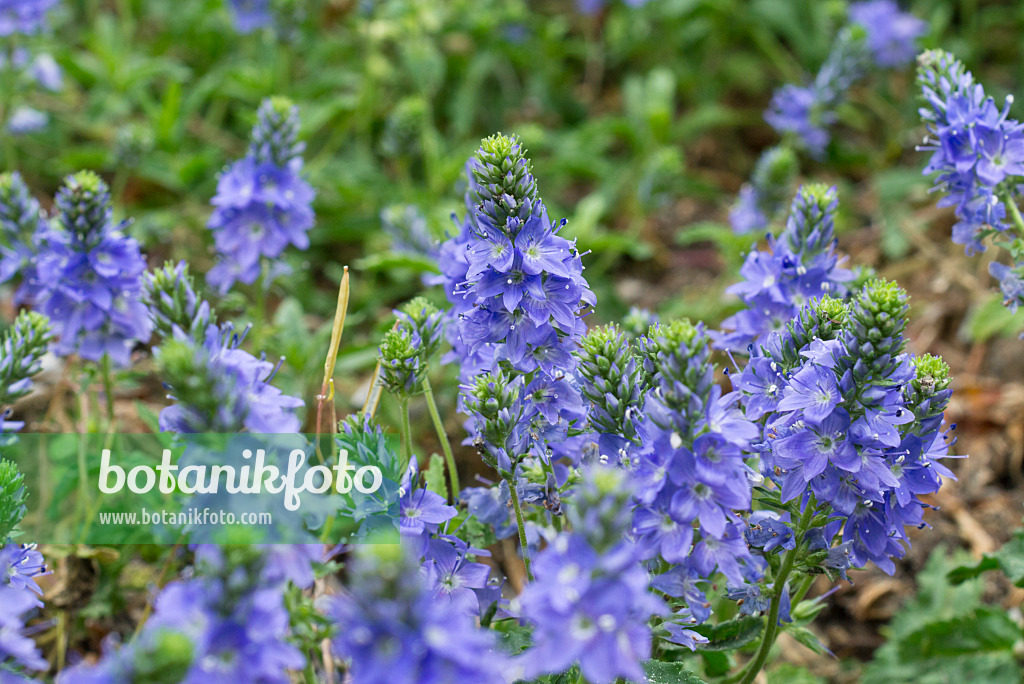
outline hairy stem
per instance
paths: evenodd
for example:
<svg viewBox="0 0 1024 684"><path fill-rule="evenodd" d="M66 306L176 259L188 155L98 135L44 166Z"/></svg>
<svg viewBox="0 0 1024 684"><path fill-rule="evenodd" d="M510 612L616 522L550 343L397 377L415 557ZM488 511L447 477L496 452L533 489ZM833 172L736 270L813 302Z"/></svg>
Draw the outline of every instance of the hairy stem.
<svg viewBox="0 0 1024 684"><path fill-rule="evenodd" d="M443 449L450 480L450 501L454 500L461 490L455 461L451 444L439 412L429 378L424 373L423 382L423 388L429 413Z"/></svg>

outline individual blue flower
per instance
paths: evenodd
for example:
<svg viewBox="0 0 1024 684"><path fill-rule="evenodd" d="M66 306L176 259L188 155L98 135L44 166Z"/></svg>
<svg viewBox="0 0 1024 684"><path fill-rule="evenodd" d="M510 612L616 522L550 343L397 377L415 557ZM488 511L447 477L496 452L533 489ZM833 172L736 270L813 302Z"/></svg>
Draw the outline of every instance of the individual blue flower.
<svg viewBox="0 0 1024 684"><path fill-rule="evenodd" d="M802 411L801 416L814 424L818 424L831 415L840 402L839 388L834 374L830 369L815 365L809 365L798 372L791 378L777 407L778 410L792 411L798 409Z"/></svg>
<svg viewBox="0 0 1024 684"><path fill-rule="evenodd" d="M430 535L437 532L439 525L455 517L458 512L454 507L447 505L444 499L436 493L424 488L412 488L400 498L400 519L399 523L401 535L411 541L420 548L421 556L425 551L426 545Z"/></svg>
<svg viewBox="0 0 1024 684"><path fill-rule="evenodd" d="M76 353L84 359L99 361L106 355L117 366L128 366L132 349L137 343L148 341L152 331L152 324L141 298L142 280L146 265L137 242L123 233L126 224L113 224L109 192L105 183L93 172L81 172L67 178L56 198L57 216L55 224L48 230L45 248L36 258L36 274L38 289L33 295L37 308L50 318L59 339L53 350L60 355Z"/></svg>
<svg viewBox="0 0 1024 684"><path fill-rule="evenodd" d="M848 10L850 21L863 27L867 35L866 42L876 65L883 68L892 68L901 67L911 62L917 53L915 42L927 30L925 22L909 13L901 12L895 0L869 0L851 4Z"/></svg>
<svg viewBox="0 0 1024 684"><path fill-rule="evenodd" d="M213 233L219 260L207 276L209 283L224 294L237 282L252 284L267 270L281 265L264 263L279 258L289 244L303 250L309 247L308 232L316 220L311 206L315 193L303 177L302 143L298 141L298 108L287 99L274 97L263 101L258 111L258 121L253 129L248 154L233 164L219 179L217 193L211 203L216 207L207 225Z"/></svg>
<svg viewBox="0 0 1024 684"><path fill-rule="evenodd" d="M36 582L36 578L48 573L45 560L34 544L20 544L10 542L0 547L0 587L7 586L30 593L35 598L37 607L41 607L42 590Z"/></svg>
<svg viewBox="0 0 1024 684"><path fill-rule="evenodd" d="M493 631L481 630L459 602L435 596L417 563L402 545L366 545L350 565L351 590L326 600L326 614L339 628L332 642L334 654L349 663L349 671L354 680L367 684L440 684L457 681L490 684L507 682L505 656L498 650Z"/></svg>

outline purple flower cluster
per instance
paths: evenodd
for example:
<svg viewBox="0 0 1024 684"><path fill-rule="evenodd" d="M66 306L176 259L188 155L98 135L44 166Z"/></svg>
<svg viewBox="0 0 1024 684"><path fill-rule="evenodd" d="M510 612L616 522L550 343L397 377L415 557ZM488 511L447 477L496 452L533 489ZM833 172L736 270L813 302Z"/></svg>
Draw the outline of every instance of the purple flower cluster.
<svg viewBox="0 0 1024 684"><path fill-rule="evenodd" d="M46 241L36 258L33 298L39 310L51 320L59 339L54 348L55 353L66 356L75 353L85 359L97 362L106 356L119 367L128 365L134 344L148 341L153 327L141 300L142 277L147 267L137 242L123 233L126 224L114 225L108 187L98 176L90 172L81 172L68 177L56 197L57 221L46 231Z"/></svg>
<svg viewBox="0 0 1024 684"><path fill-rule="evenodd" d="M838 203L835 189L820 185L800 187L792 204L785 230L776 238L768 236L768 251L750 251L740 272L745 280L730 287L727 292L738 295L743 299L746 308L723 321L722 328L728 332L718 335L717 343L720 347L734 351L743 351L751 344L762 345L771 332L783 330L785 326L810 299L826 294L838 297L846 297L847 283L855 277L851 271L840 266L841 261L835 254L834 219Z"/></svg>
<svg viewBox="0 0 1024 684"><path fill-rule="evenodd" d="M440 281L452 306L449 338L454 351L447 359L458 359L464 388L463 403L480 405L480 393L490 386L515 397L506 408L512 417L500 441L486 440L476 443L490 462L507 462L509 475L515 470L515 464L528 453L547 459L547 443L564 441L570 425L581 418L582 400L571 379L575 366L573 353L586 328L580 316L583 309L595 301L582 274L582 258L575 245L557 234L565 222L553 225L539 196L525 153L517 138L499 135L486 139L468 165L469 187L466 197L468 214L460 233L442 244L439 251ZM490 432L486 418L477 413L473 431L477 436Z"/></svg>
<svg viewBox="0 0 1024 684"><path fill-rule="evenodd" d="M0 585L0 680L5 684L18 684L31 681L16 672L27 670L46 670L47 663L38 650L33 640L25 634L25 619L37 606L34 596L11 586Z"/></svg>
<svg viewBox="0 0 1024 684"><path fill-rule="evenodd" d="M924 174L936 174L936 187L945 194L938 206L954 206L958 220L953 229L953 242L964 245L968 254L986 249L981 241L989 232L1006 230L1007 204L1017 193L1015 184L1024 173L1024 126L1008 117L1012 97L1008 97L1001 111L960 61L944 51L937 50L924 53L920 59L918 79L925 103L919 110L928 132L923 149L933 152Z"/></svg>
<svg viewBox="0 0 1024 684"><path fill-rule="evenodd" d="M144 294L154 326L166 339L155 352L167 387L175 403L160 411L160 430L179 434L202 433L296 433L302 425L295 411L305 405L301 399L287 395L271 384L283 358L275 366L262 356L258 358L240 348L249 328L238 334L230 323L218 323L208 303L197 294L186 264L167 265L146 277Z"/></svg>
<svg viewBox="0 0 1024 684"><path fill-rule="evenodd" d="M224 295L236 281L252 285L267 266L263 260L277 259L289 244L303 250L309 247L308 232L316 220L311 206L315 192L302 176L304 144L298 141L299 120L297 107L284 98L269 98L262 103L258 111L258 122L253 129L248 154L233 164L219 179L217 193L211 203L216 207L207 225L213 233L219 261L207 275L208 282Z"/></svg>
<svg viewBox="0 0 1024 684"><path fill-rule="evenodd" d="M30 393L33 378L41 369L41 360L47 349L50 339L50 325L45 317L35 312L24 311L20 313L9 330L0 335L0 433L17 431L22 427L21 423L6 421L8 414L5 408Z"/></svg>
<svg viewBox="0 0 1024 684"><path fill-rule="evenodd" d="M926 24L913 16L902 13L892 0L873 0L850 5L851 25L841 31L831 52L812 82L805 86L788 84L775 93L764 118L780 133L791 133L814 157L822 154L831 137L826 129L836 121L835 109L852 85L866 73L871 62L882 68L901 66L909 62L915 54L915 41L924 31Z"/></svg>
<svg viewBox="0 0 1024 684"><path fill-rule="evenodd" d="M325 602L327 616L340 627L332 642L335 655L347 660L352 680L367 684L439 684L450 682L504 683L508 681L506 657L498 650L493 632L480 629L471 615L466 612L464 603L454 596L440 597L405 545L366 545L350 565L350 590ZM459 572L448 574L446 565L432 572L434 577L454 577Z"/></svg>
<svg viewBox="0 0 1024 684"><path fill-rule="evenodd" d="M175 403L161 411L159 421L161 431L181 433L231 433L244 430L254 433L295 433L302 425L294 411L305 404L301 399L287 395L270 384L278 367L262 358L257 358L240 348L245 333L238 335L228 323L221 326L210 325L200 341L182 336L165 343L159 350L160 364Z"/></svg>
<svg viewBox="0 0 1024 684"><path fill-rule="evenodd" d="M156 600L154 612L135 641L122 648L110 648L97 665L83 665L67 671L59 680L61 684L119 684L123 682L164 680L192 684L214 681L234 681L258 684L287 684L292 681L289 672L305 666L305 659L299 650L288 641L290 618L283 596L284 575L272 568L264 551L254 547L238 546L221 549L205 548L197 552L198 575L190 579L174 582L164 588Z"/></svg>
<svg viewBox="0 0 1024 684"><path fill-rule="evenodd" d="M916 40L925 33L927 26L924 21L908 13L902 12L894 0L869 0L851 4L848 11L850 22L861 26L865 30L867 47L875 64L881 68L900 68L910 63L916 55Z"/></svg>
<svg viewBox="0 0 1024 684"><path fill-rule="evenodd" d="M583 677L593 684L610 684L620 677L636 681L646 681L640 663L650 657L652 637L648 622L651 616L665 612L664 604L650 592L648 573L643 566L641 549L628 537L632 493L628 474L624 470L595 465L587 469L567 515L573 531L561 534L537 557L534 566L536 580L525 587L518 600L522 617L533 625L533 646L519 657L523 677L532 678L542 674L559 673L578 663Z"/></svg>
<svg viewBox="0 0 1024 684"><path fill-rule="evenodd" d="M702 622L710 615L699 583L720 571L733 585L760 571L743 542L745 523L740 514L751 508L753 474L743 460L759 430L743 416L736 404L741 396L735 392L724 394L714 382L714 366L710 361L709 339L702 324L681 320L656 326L637 342L650 385L644 406L645 418L639 429L641 447L635 455L636 506L632 524L633 532L646 557L663 561L672 567L654 579L654 587L686 603L676 617L684 623Z"/></svg>
<svg viewBox="0 0 1024 684"><path fill-rule="evenodd" d="M828 297L813 301L783 333L773 333L735 382L746 396L746 417L765 422L761 473L779 486L782 503L797 501L802 506L827 504L838 519L823 527L820 547L827 550L840 532L853 565L871 562L890 573L894 568L893 558L902 557L907 539L905 528L923 526L924 505L918 497L936 492L950 472L939 461L947 456L949 434L941 429L944 409L950 397L948 369L940 359L928 356L916 358L904 352L903 329L906 322L906 294L892 283L880 280L870 282L849 305ZM761 521L760 530L774 533L753 544L769 551L768 544L784 547L787 542L775 522Z"/></svg>
<svg viewBox="0 0 1024 684"><path fill-rule="evenodd" d="M18 172L0 174L0 284L20 278L21 284L15 294L15 303L30 303L35 285L35 268L33 262L36 250L35 242L44 240L47 228L46 221L39 204L31 193Z"/></svg>
<svg viewBox="0 0 1024 684"><path fill-rule="evenodd" d="M46 16L49 11L58 4L60 0L4 0L0 5L0 37L16 34L32 35L40 31L46 26Z"/></svg>
<svg viewBox="0 0 1024 684"><path fill-rule="evenodd" d="M489 566L470 560L470 556L490 556L487 551L472 548L457 536L445 532L446 525L458 515L458 509L448 505L440 495L428 489L419 487L418 467L414 458L404 477L401 486L399 529L403 541L421 562L421 572L426 578L426 584L435 600L447 606L453 606L468 615L482 617L500 598L500 586L491 580Z"/></svg>

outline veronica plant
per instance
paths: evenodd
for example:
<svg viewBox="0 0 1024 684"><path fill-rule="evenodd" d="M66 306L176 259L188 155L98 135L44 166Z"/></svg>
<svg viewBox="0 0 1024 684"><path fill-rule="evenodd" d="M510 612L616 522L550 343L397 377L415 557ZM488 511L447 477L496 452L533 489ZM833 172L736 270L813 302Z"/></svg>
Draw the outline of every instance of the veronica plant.
<svg viewBox="0 0 1024 684"><path fill-rule="evenodd" d="M953 228L953 242L964 245L967 255L985 250L984 240L991 237L1009 253L1012 266L993 261L989 267L990 274L999 280L1006 305L1015 310L1024 297L1024 223L1017 205L1021 178L1024 174L1024 126L1008 116L1013 97L1008 95L1001 110L960 61L946 51L934 50L923 53L919 58L918 81L924 100L920 112L928 133L920 149L933 153L923 172L935 175L936 189L944 194L938 206L953 206L958 221Z"/></svg>
<svg viewBox="0 0 1024 684"><path fill-rule="evenodd" d="M560 673L577 663L582 678L593 684L610 684L622 676L636 682L646 680L640 663L650 657L652 639L648 619L665 612L665 605L651 593L648 574L642 564L643 551L629 536L632 489L627 472L622 469L596 465L587 468L566 515L572 530L561 533L537 558L534 566L536 578L517 599L523 617L533 625L532 648L527 649L519 658L525 677Z"/></svg>
<svg viewBox="0 0 1024 684"><path fill-rule="evenodd" d="M785 228L776 239L769 233L767 250L752 250L748 255L740 272L744 280L730 287L727 292L740 295L746 307L721 323L726 332L717 337L718 346L734 351L742 351L752 344L757 346L765 343L770 333L782 330L811 298L827 295L841 298L847 295L848 284L854 277L854 273L840 265L846 260L837 257L834 223L838 202L835 188L819 185L801 186L792 204Z"/></svg>
<svg viewBox="0 0 1024 684"><path fill-rule="evenodd" d="M911 62L916 51L915 42L925 30L924 22L909 14L902 12L894 0L869 0L850 4L847 24L839 33L827 58L814 78L804 85L788 84L776 91L765 114L765 119L783 138L780 144L765 151L757 163L751 180L741 188L738 200L729 216L734 231L741 233L766 230L779 210L797 170L796 151L802 151L817 159L822 157L831 138L829 130L838 119L837 108L846 97L850 88L872 69L900 68Z"/></svg>
<svg viewBox="0 0 1024 684"><path fill-rule="evenodd" d="M42 358L46 351L51 338L49 320L44 316L36 312L25 311L18 315L12 327L0 335L0 409L4 409L31 391L31 378L41 370ZM0 432L20 427L21 426L6 422ZM6 413L2 413L0 419L6 418Z"/></svg>
<svg viewBox="0 0 1024 684"><path fill-rule="evenodd" d="M263 275L265 287L286 269L284 264L270 262L279 257L289 245L305 250L309 245L308 232L316 219L311 206L315 193L302 175L304 143L298 140L299 124L298 108L285 98L276 97L264 100L257 113L258 120L252 131L249 148L246 156L232 164L220 178L216 195L212 201L215 209L207 225L213 233L219 261L207 275L207 281L223 295L237 282L252 284Z"/></svg>
<svg viewBox="0 0 1024 684"><path fill-rule="evenodd" d="M480 629L473 618L455 602L439 597L429 589L429 581L404 545L366 545L352 563L352 589L326 601L326 613L339 628L333 642L333 654L345 660L354 679L369 684L392 682L415 682L425 684L459 681L487 683L506 683L507 659L499 649L493 632Z"/></svg>
<svg viewBox="0 0 1024 684"><path fill-rule="evenodd" d="M935 493L951 472L940 463L948 454L950 435L942 427L943 413L950 396L948 367L934 356L915 357L905 352L907 294L892 282L872 280L848 303L827 297L812 300L782 333L772 333L735 382L745 395L746 415L763 425L760 471L765 479L758 491L770 510L752 517L746 537L751 549L766 559L769 569L766 579L731 588L730 595L748 599L744 610L768 614L761 645L740 681L751 683L763 664L789 606L803 599L815 574L846 577L846 569L873 563L890 574L909 543L906 529L925 526L923 513L929 506L919 497Z"/></svg>
<svg viewBox="0 0 1024 684"><path fill-rule="evenodd" d="M595 300L583 275L582 257L573 243L557 235L566 222L552 223L540 197L524 149L517 138L499 134L486 139L468 164L467 215L458 235L449 239L439 250L440 279L451 305L453 358L459 361L463 389L462 404L472 416L471 439L485 462L497 469L507 484L519 523L520 539L525 554L527 545L520 507L517 470L525 458L535 458L547 466L551 459L549 445L564 442L583 415L582 399L571 378L575 368L574 352L586 328L580 316Z"/></svg>
<svg viewBox="0 0 1024 684"><path fill-rule="evenodd" d="M0 174L0 283L9 282L17 278L21 283L15 294L15 303L30 303L36 284L35 268L33 261L36 252L35 243L44 242L47 224L39 204L31 193L18 172Z"/></svg>
<svg viewBox="0 0 1024 684"><path fill-rule="evenodd" d="M123 233L128 223L114 224L108 187L95 173L84 171L68 177L56 197L57 217L47 234L47 241L36 258L37 288L33 296L40 311L51 319L58 340L53 351L62 356L74 354L91 361L109 360L118 366L128 366L133 345L149 340L152 329L147 310L141 301L142 279L146 266L137 241Z"/></svg>
<svg viewBox="0 0 1024 684"><path fill-rule="evenodd" d="M25 514L27 494L23 477L12 462L0 459L0 680L15 682L30 681L19 676L32 671L45 669L46 661L41 657L35 644L26 634L25 621L35 610L42 607L41 597L42 592L34 579L47 571L42 556L33 545L16 544L11 537Z"/></svg>

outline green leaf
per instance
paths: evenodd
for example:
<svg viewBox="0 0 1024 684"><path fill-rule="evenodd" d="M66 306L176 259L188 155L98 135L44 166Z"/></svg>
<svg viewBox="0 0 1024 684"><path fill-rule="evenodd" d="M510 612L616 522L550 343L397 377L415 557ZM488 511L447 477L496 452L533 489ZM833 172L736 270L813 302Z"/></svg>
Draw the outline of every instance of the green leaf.
<svg viewBox="0 0 1024 684"><path fill-rule="evenodd" d="M685 668L684 663L649 660L642 664L649 684L705 684L704 680Z"/></svg>
<svg viewBox="0 0 1024 684"><path fill-rule="evenodd" d="M1008 337L1016 337L1024 327L1024 309L1020 309L1016 313L1012 312L1003 305L1001 296L995 294L982 305L974 307L966 323L968 335L974 341L983 342L997 336Z"/></svg>
<svg viewBox="0 0 1024 684"><path fill-rule="evenodd" d="M360 270L371 271L390 271L396 269L408 269L417 273L439 273L438 267L435 261L429 257L412 254L401 254L390 252L386 252L367 256L356 261L355 267Z"/></svg>
<svg viewBox="0 0 1024 684"><path fill-rule="evenodd" d="M504 650L512 655L517 655L528 648L532 645L532 630L528 627L521 625L516 620L508 619L494 623L493 628L499 635Z"/></svg>
<svg viewBox="0 0 1024 684"><path fill-rule="evenodd" d="M1021 629L1004 610L987 606L978 608L972 615L932 622L907 635L899 647L899 656L906 661L936 657L948 657L960 654L1000 651L1011 651L1014 645L1022 636Z"/></svg>
<svg viewBox="0 0 1024 684"><path fill-rule="evenodd" d="M762 634L764 621L763 617L747 616L742 616L712 626L706 625L696 626L692 629L709 639L709 643L698 646L698 650L709 651L719 651L739 649L757 639Z"/></svg>
<svg viewBox="0 0 1024 684"><path fill-rule="evenodd" d="M821 654L826 654L831 653L828 648L824 646L815 634L806 628L802 627L797 627L785 630L800 643L816 653Z"/></svg>
<svg viewBox="0 0 1024 684"><path fill-rule="evenodd" d="M445 466L443 458L438 454L431 454L425 474L427 489L437 494L447 501L448 498L448 489L445 477Z"/></svg>
<svg viewBox="0 0 1024 684"><path fill-rule="evenodd" d="M1018 531L1005 545L995 552L986 555L976 564L972 566L967 565L959 566L948 573L948 580L954 584L959 584L965 581L977 577L988 570L1001 570L1017 587L1024 587L1024 531Z"/></svg>

